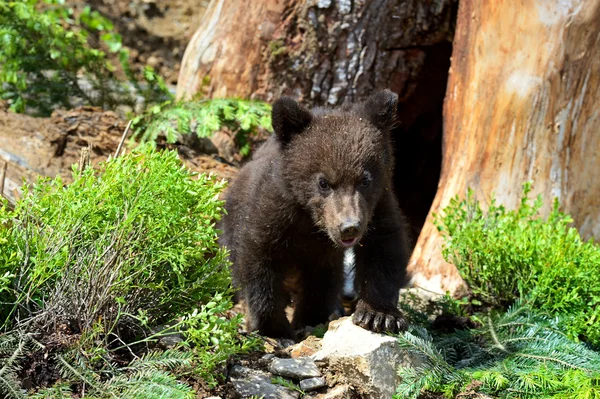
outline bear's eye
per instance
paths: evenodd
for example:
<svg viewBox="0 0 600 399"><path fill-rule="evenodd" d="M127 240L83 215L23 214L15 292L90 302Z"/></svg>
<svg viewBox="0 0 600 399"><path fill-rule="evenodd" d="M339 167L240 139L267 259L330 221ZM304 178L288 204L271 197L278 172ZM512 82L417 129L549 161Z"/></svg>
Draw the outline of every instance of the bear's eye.
<svg viewBox="0 0 600 399"><path fill-rule="evenodd" d="M365 171L362 178L361 185L363 187L368 187L370 184L372 180L372 178L371 174L367 171Z"/></svg>
<svg viewBox="0 0 600 399"><path fill-rule="evenodd" d="M330 185L329 184L325 178L321 177L320 179L319 177L319 181L318 183L321 190L326 191L330 189Z"/></svg>

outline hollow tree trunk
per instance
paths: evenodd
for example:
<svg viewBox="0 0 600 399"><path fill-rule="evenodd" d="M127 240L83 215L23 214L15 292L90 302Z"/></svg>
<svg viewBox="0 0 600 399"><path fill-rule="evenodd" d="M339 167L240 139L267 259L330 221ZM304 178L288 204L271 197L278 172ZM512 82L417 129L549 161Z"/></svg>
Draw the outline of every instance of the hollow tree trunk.
<svg viewBox="0 0 600 399"><path fill-rule="evenodd" d="M586 0L575 2L548 2L532 0L522 0L517 8L511 0L482 1L478 0L460 0L452 62L444 109L444 129L442 173L437 194L411 260L414 283L437 291L454 290L461 284L456 269L442 260L441 239L432 223L431 213L441 211L456 194L464 197L467 187L472 187L479 200L487 200L494 193L499 201L509 208L517 207L523 181L534 181L534 194L541 193L545 200L544 214L548 213L552 197L558 197L565 211L572 215L576 226L584 237L600 236L600 0Z"/></svg>
<svg viewBox="0 0 600 399"><path fill-rule="evenodd" d="M308 105L339 104L345 101L358 101L370 95L375 89L390 88L400 95L399 118L401 125L394 133L397 163L395 184L402 207L409 216L414 237L418 236L436 191L441 161L442 109L450 60L457 0L251 0L212 0L197 31L186 49L177 89L178 98L189 98L199 92L208 97L238 96L271 100L283 94L293 96Z"/></svg>
<svg viewBox="0 0 600 399"><path fill-rule="evenodd" d="M293 96L307 104L339 104L347 100L358 100L367 96L376 88L390 87L406 99L414 92L416 79L422 71L429 50L437 44L451 42L456 0L408 1L374 0L212 0L197 31L186 49L178 82L177 97L188 98L203 90L211 97L239 96L270 100L283 94Z"/></svg>

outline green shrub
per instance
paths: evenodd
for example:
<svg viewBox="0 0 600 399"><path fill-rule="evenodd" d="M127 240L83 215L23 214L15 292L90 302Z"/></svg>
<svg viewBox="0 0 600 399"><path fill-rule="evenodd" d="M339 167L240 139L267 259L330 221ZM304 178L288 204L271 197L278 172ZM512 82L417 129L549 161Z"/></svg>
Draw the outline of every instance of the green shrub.
<svg viewBox="0 0 600 399"><path fill-rule="evenodd" d="M195 178L180 162L175 152L154 152L146 147L133 153L104 163L98 174L91 168L81 171L74 169L74 181L65 188L60 178L40 182L24 193L9 221L10 227L2 230L3 253L11 260L0 269L0 274L15 274L11 286L3 286L4 294L12 295L14 305L10 311L10 320L18 322L34 317L60 322L67 321L81 330L88 329L101 317L107 325L115 324L121 315L142 313L149 324L160 323L192 310L199 303L207 302L215 293L228 291L229 275L224 251L216 243L215 221L221 217L222 203L217 198L224 183L203 174Z"/></svg>
<svg viewBox="0 0 600 399"><path fill-rule="evenodd" d="M568 334L573 338L581 337L595 345L600 345L600 329L596 326L600 319L600 248L592 242L583 242L576 229L569 227L573 219L561 212L557 200L546 220L538 215L543 200L539 196L532 204L528 197L530 185L526 184L518 210L508 211L492 199L487 211L483 210L470 192L465 200L453 199L442 215L435 215L436 224L447 240L443 252L447 261L455 264L470 289L473 298L487 304L505 307L520 297L527 299L532 305L544 311L559 315L564 319Z"/></svg>
<svg viewBox="0 0 600 399"><path fill-rule="evenodd" d="M271 108L269 104L262 102L237 99L212 99L187 101L173 103L169 101L152 107L143 114L133 119L133 137L142 142L147 142L155 144L158 136L165 136L167 143L176 143L179 134L195 134L202 139L208 137L223 127L229 128L234 134L242 156L246 156L250 153L249 137L257 132L259 128L271 130Z"/></svg>
<svg viewBox="0 0 600 399"><path fill-rule="evenodd" d="M121 38L114 30L112 22L86 6L81 14L75 15L71 9L66 8L61 0L0 1L0 97L9 101L12 110L19 112L27 110L40 115L48 115L56 107L71 108L76 102L110 108L120 104L134 105L136 95L144 96L146 103L166 101L170 96L163 81L150 67L146 67L140 77L131 70L128 52L122 48ZM105 51L89 47L88 40L89 36L97 36L109 51L117 55L129 82L121 82L115 77L115 67L108 61ZM144 88L139 84L138 80L144 81Z"/></svg>
<svg viewBox="0 0 600 399"><path fill-rule="evenodd" d="M399 337L399 346L408 351L418 367L400 367L399 372L402 381L397 390L396 398L416 398L425 391L441 393L447 398L462 397L539 398L600 398L600 353L592 351L583 344L573 342L562 331L563 320L546 316L518 303L507 312L485 318L483 326L473 330L463 330L450 334L432 336L422 327L411 327L410 331Z"/></svg>
<svg viewBox="0 0 600 399"><path fill-rule="evenodd" d="M213 384L216 376L213 370L231 355L257 348L258 340L241 337L237 333L242 318L225 316L232 305L229 268L224 249L218 246L215 225L222 215L222 201L217 198L225 183L205 174L197 175L183 167L175 151L156 152L149 146L142 146L130 154L102 163L98 172L90 168L81 171L74 167L73 182L66 187L60 178L41 180L30 189L26 187L14 210L10 212L5 204L0 209L0 297L3 305L0 311L2 330L17 333L35 332L36 341L42 342L58 330L80 335L74 344L53 350L48 359L63 370L63 383L93 385L95 397L116 397L105 392L116 392L117 397L189 397L189 390L176 381L176 375L195 376ZM136 353L164 336L181 332L185 335L183 346L191 346L191 358L175 370L132 370L133 364L124 369L114 365L117 358L122 365L124 353L136 359ZM47 394L59 398L69 388L63 384L51 387ZM157 395L142 390L153 386L165 394Z"/></svg>

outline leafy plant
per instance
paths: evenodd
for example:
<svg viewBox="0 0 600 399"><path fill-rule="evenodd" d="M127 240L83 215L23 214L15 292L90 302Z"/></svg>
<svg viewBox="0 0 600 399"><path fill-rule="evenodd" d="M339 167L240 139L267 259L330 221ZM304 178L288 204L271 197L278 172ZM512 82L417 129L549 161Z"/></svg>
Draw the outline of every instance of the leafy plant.
<svg viewBox="0 0 600 399"><path fill-rule="evenodd" d="M114 32L112 22L86 6L81 14L75 15L72 9L65 8L63 0L45 0L44 4L38 0L0 1L0 90L0 97L9 101L11 109L18 112L28 110L41 115L47 115L57 107L71 108L73 104L80 103L112 108L119 104L134 105L136 94L144 96L146 103L163 101L171 97L163 81L150 67L146 67L140 77L131 70L128 52L122 48L120 36ZM88 43L88 37L98 35L110 52L117 54L129 82L123 82L116 78L115 68L108 60L105 51L91 48ZM137 81L144 80L144 89Z"/></svg>
<svg viewBox="0 0 600 399"><path fill-rule="evenodd" d="M191 311L199 303L207 303L214 294L229 290L229 274L224 252L216 242L215 222L220 218L223 203L217 198L224 184L204 174L197 176L181 165L176 152L157 152L145 147L126 156L110 160L103 164L98 175L91 167L81 171L74 168L74 181L65 188L60 176L53 180L42 180L31 189L24 187L24 195L10 216L10 226L0 230L5 249L11 250L9 268L0 271L14 274L11 287L4 286L5 294L12 297L13 308L5 307L9 314L4 323L15 321L18 325L31 318L47 326L67 322L81 331L89 329L101 317L107 329L118 328L118 323L142 312L147 324L152 325Z"/></svg>
<svg viewBox="0 0 600 399"><path fill-rule="evenodd" d="M155 144L158 136L165 136L167 143L176 143L179 134L195 134L200 138L210 137L213 133L225 127L232 131L240 148L240 152L244 157L250 153L249 136L255 134L259 128L271 130L271 108L269 104L261 102L237 99L211 99L177 102L168 101L161 105L154 105L144 114L133 119L134 137L142 142L149 142Z"/></svg>
<svg viewBox="0 0 600 399"><path fill-rule="evenodd" d="M511 212L491 199L487 212L483 210L470 191L463 201L455 197L441 215L435 215L436 224L445 237L446 243L443 252L447 261L456 265L472 294L472 298L487 305L506 307L520 297L525 298L534 306L544 311L562 316L570 338L581 337L595 345L600 345L600 330L596 325L600 318L600 248L591 241L583 242L575 228L569 227L573 220L559 210L559 205L556 200L549 215L545 220L538 214L543 202L540 196L532 204L528 197L531 188L530 184L525 184L519 208Z"/></svg>
<svg viewBox="0 0 600 399"><path fill-rule="evenodd" d="M223 364L232 354L245 353L260 349L263 343L256 335L250 335L244 339L239 335L238 327L242 322L242 315L239 314L229 319L223 315L232 307L231 298L225 298L218 292L212 300L183 319L182 326L186 339L186 343L194 348L195 356L199 360L194 371L210 386L216 386L218 381L214 371L214 365Z"/></svg>
<svg viewBox="0 0 600 399"><path fill-rule="evenodd" d="M509 398L600 398L600 354L589 349L583 344L572 342L562 331L562 320L556 317L551 318L518 303L507 312L487 317L482 327L472 330L462 330L448 335L432 336L422 327L412 327L410 331L399 337L399 345L409 353L417 367L400 367L399 372L402 381L397 390L396 398L416 398L425 391L440 393L449 398L480 394Z"/></svg>
<svg viewBox="0 0 600 399"><path fill-rule="evenodd" d="M183 375L204 378L210 383L216 381L213 371L231 355L257 348L260 342L252 336L247 338L236 334L242 319L227 314L231 306L230 275L224 249L218 246L215 224L222 215L222 201L218 198L224 183L204 174L196 175L182 165L175 151L154 151L148 144L124 156L106 161L97 172L88 167L83 171L74 166L72 183L65 187L60 177L41 180L31 188L26 187L14 210L9 211L5 203L0 209L0 259L5 260L0 266L0 300L4 304L0 310L2 330L17 333L35 332L41 342L57 332L79 336L75 341L55 348L49 358L63 370L62 382L38 394L50 397L67 397L73 386L85 385L94 397L190 397L189 387L178 382L176 376ZM122 364L124 358L136 358L161 337L183 332L188 350L182 365L168 363L169 357L177 361L178 352L164 353L160 359L145 355L143 367L137 367L137 360L127 366L117 367L116 361ZM165 323L172 325L152 333L153 328ZM160 364L161 368L149 369L150 364Z"/></svg>

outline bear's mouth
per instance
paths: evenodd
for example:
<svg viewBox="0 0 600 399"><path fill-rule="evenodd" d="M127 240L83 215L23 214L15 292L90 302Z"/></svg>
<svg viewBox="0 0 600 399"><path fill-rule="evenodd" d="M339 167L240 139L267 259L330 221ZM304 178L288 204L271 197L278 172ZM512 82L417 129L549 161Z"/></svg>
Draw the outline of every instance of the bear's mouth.
<svg viewBox="0 0 600 399"><path fill-rule="evenodd" d="M354 245L359 241L359 237L354 237L352 238L342 239L340 240L340 244L344 247L350 247Z"/></svg>

